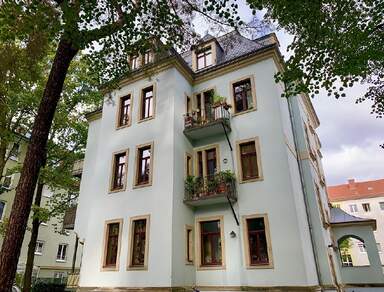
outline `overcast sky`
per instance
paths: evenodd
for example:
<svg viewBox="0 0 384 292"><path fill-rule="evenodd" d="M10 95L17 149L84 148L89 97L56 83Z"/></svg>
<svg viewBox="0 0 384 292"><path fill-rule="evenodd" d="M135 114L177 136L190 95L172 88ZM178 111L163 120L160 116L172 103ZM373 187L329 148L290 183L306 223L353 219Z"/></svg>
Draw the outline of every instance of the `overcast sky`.
<svg viewBox="0 0 384 292"><path fill-rule="evenodd" d="M320 120L320 126L317 131L321 141L323 157L322 161L326 177L327 185L341 184L346 182L348 178L354 178L358 181L384 178L384 149L380 148L379 144L384 144L384 119L376 119L375 116L370 114L370 103L355 104L355 100L365 92L365 87L361 85L357 85L345 91L347 97L337 100L333 97L328 97L323 91L312 100L315 109ZM280 44L280 49L285 58L288 54L286 49L294 37L283 31L276 31ZM240 7L240 14L244 20L250 19L251 13L243 3ZM205 31L204 25L196 21L196 28L199 33L204 35Z"/></svg>

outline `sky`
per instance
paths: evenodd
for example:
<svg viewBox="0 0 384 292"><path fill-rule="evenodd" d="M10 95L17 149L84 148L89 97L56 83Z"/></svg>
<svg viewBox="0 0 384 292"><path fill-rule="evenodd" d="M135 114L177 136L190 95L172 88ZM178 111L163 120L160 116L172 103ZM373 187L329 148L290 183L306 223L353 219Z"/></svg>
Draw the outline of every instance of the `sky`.
<svg viewBox="0 0 384 292"><path fill-rule="evenodd" d="M328 186L338 184L346 183L347 179L353 178L357 181L371 180L384 178L384 149L380 148L379 144L384 144L384 119L377 119L374 115L370 114L370 108L371 104L368 102L357 104L355 102L357 98L363 95L367 87L359 84L345 91L347 97L336 100L334 97L328 97L325 92L321 92L312 99L313 104L320 121L320 125L317 131L322 144L323 164L326 180ZM280 49L284 57L288 57L287 46L292 42L293 36L283 31L275 31L279 40L280 45ZM244 4L240 4L239 12L244 20L250 18L251 12ZM194 25L200 34L205 35L204 27L198 22Z"/></svg>

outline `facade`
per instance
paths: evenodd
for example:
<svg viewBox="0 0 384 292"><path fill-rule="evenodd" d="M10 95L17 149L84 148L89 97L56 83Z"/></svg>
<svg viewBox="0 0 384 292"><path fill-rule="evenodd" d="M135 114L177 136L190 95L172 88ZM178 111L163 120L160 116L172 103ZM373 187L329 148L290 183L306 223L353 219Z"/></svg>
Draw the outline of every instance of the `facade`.
<svg viewBox="0 0 384 292"><path fill-rule="evenodd" d="M376 220L378 228L374 233L381 263L384 264L384 256L381 248L384 247L384 231L382 227L384 224L384 179L368 181L357 182L353 179L349 179L347 183L328 187L328 194L330 202L336 207L340 208L350 215L357 216L361 218L373 219ZM352 260L352 264L356 266L364 266L370 263L369 262L364 244L358 241L354 241L354 243L350 248L350 253Z"/></svg>
<svg viewBox="0 0 384 292"><path fill-rule="evenodd" d="M50 280L56 278L55 282L60 282L65 283L65 280L72 269L73 254L75 249L76 235L73 230L67 230L59 234L62 224L59 220L55 218L46 223L42 223L39 230L38 241L35 253L34 264L34 269L33 276L37 278ZM17 173L5 178L3 182L7 187L6 191L0 194L0 221L5 222L9 218L15 194L15 189L19 179L20 174ZM13 153L7 162L5 170L14 168L23 162L26 152L28 140L21 138L19 142L14 145L12 149ZM30 231L27 229L24 239L18 265L18 272L23 273L26 263L28 246L30 239ZM44 187L42 198L42 206L46 205L52 195L52 191ZM80 267L80 257L78 255L74 269L78 271ZM82 251L82 246L80 245L76 254L80 255ZM31 228L32 222L31 218L27 227ZM0 247L3 239L0 234Z"/></svg>
<svg viewBox="0 0 384 292"><path fill-rule="evenodd" d="M172 50L156 55L152 52L130 57L132 71L128 77L122 79L118 88L106 94L111 102L105 103L103 108L88 115L89 129L75 230L84 244L84 249L78 291L190 290L196 286L198 290L221 291L251 290L256 291L336 291L343 287L355 289L363 284L373 289L384 282L381 267L373 265L366 270L372 274L356 283L350 274L343 275L336 243L356 222L343 222L329 206L321 160L320 143L315 130L320 124L308 96L302 95L286 99L280 98L285 86L275 83L274 75L283 69L276 36L272 34L251 41L235 31L220 37L205 36L197 46L181 55ZM360 221L361 227L368 237L372 234L372 222ZM337 224L333 234L333 223Z"/></svg>

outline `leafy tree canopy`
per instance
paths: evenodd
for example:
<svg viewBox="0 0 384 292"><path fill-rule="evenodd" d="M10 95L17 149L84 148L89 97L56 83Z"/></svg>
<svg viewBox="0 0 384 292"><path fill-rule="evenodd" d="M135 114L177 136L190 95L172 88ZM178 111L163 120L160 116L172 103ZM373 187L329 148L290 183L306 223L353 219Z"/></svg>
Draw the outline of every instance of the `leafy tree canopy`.
<svg viewBox="0 0 384 292"><path fill-rule="evenodd" d="M337 98L345 95L343 91L347 87L351 87L356 82L362 82L370 84L370 89L356 101L373 100L372 113L382 118L384 114L384 0L330 0L314 1L264 0L246 0L254 10L266 9L265 18L273 22L277 22L278 26L295 36L294 41L288 48L294 53L286 62L286 72L277 76L277 80L284 81L287 86L285 94L289 95L301 92L307 92L313 95L318 93L321 88L327 89L329 95L333 95ZM302 79L302 83L295 82Z"/></svg>

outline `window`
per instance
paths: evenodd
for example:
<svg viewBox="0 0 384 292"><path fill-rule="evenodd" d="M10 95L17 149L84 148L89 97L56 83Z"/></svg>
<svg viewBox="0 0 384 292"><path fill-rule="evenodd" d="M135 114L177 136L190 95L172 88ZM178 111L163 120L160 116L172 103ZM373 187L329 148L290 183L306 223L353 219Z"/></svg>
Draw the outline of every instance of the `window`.
<svg viewBox="0 0 384 292"><path fill-rule="evenodd" d="M259 142L258 138L251 138L253 139L244 140L237 142L237 152L238 166L240 182L254 181L262 178L261 169L261 163L259 153Z"/></svg>
<svg viewBox="0 0 384 292"><path fill-rule="evenodd" d="M2 187L6 189L10 189L11 188L12 180L12 175L7 175L6 177L5 175L3 182Z"/></svg>
<svg viewBox="0 0 384 292"><path fill-rule="evenodd" d="M66 244L59 244L57 254L56 261L66 261L67 249L68 245Z"/></svg>
<svg viewBox="0 0 384 292"><path fill-rule="evenodd" d="M104 247L103 264L103 268L109 270L118 270L118 263L120 247L121 235L121 230L122 220L120 219L118 220L112 220L106 222L105 234Z"/></svg>
<svg viewBox="0 0 384 292"><path fill-rule="evenodd" d="M381 245L380 243L376 243L378 251L380 254L382 252Z"/></svg>
<svg viewBox="0 0 384 292"><path fill-rule="evenodd" d="M42 255L44 243L43 241L39 241L39 239L36 243L35 251L35 255Z"/></svg>
<svg viewBox="0 0 384 292"><path fill-rule="evenodd" d="M146 269L147 267L148 251L149 215L145 216L142 216L131 218L131 244L129 260L129 268L133 268Z"/></svg>
<svg viewBox="0 0 384 292"><path fill-rule="evenodd" d="M196 52L196 58L197 66L197 70L199 70L212 65L213 64L212 51L211 47L210 46L208 47Z"/></svg>
<svg viewBox="0 0 384 292"><path fill-rule="evenodd" d="M188 96L186 96L186 113L190 115L192 114L192 101L190 97Z"/></svg>
<svg viewBox="0 0 384 292"><path fill-rule="evenodd" d="M137 147L136 156L136 178L135 185L138 186L144 186L151 185L152 181L152 165L153 161L152 157L153 153L153 143L149 143L151 144L147 144L140 146Z"/></svg>
<svg viewBox="0 0 384 292"><path fill-rule="evenodd" d="M384 210L384 202L379 202L380 209L383 210Z"/></svg>
<svg viewBox="0 0 384 292"><path fill-rule="evenodd" d="M345 253L341 255L342 266L345 267L352 267L353 265L352 258L350 254L347 254Z"/></svg>
<svg viewBox="0 0 384 292"><path fill-rule="evenodd" d="M237 113L244 112L255 108L256 107L255 100L255 96L253 88L253 83L252 78L247 78L240 81L232 83L232 90L233 98L234 112Z"/></svg>
<svg viewBox="0 0 384 292"><path fill-rule="evenodd" d="M364 211L366 212L370 212L371 211L370 206L370 204L368 203L363 203L362 206Z"/></svg>
<svg viewBox="0 0 384 292"><path fill-rule="evenodd" d="M193 163L192 156L190 154L186 153L185 158L185 175L188 176L192 176L193 174Z"/></svg>
<svg viewBox="0 0 384 292"><path fill-rule="evenodd" d="M197 168L197 173L196 173L198 177L211 177L215 175L219 169L219 160L218 145L214 145L216 146L209 146L200 150L196 150Z"/></svg>
<svg viewBox="0 0 384 292"><path fill-rule="evenodd" d="M357 205L356 204L353 204L349 205L349 206L351 214L352 213L354 213L358 211Z"/></svg>
<svg viewBox="0 0 384 292"><path fill-rule="evenodd" d="M141 106L140 113L140 120L143 120L148 119L153 117L154 113L154 88L155 87L151 86L142 90Z"/></svg>
<svg viewBox="0 0 384 292"><path fill-rule="evenodd" d="M128 150L114 154L113 159L113 170L111 186L111 191L116 191L123 190L125 189L126 181L126 177L128 158Z"/></svg>
<svg viewBox="0 0 384 292"><path fill-rule="evenodd" d="M327 218L328 218L325 211L323 203L321 197L321 195L319 187L316 183L315 185L316 195L319 207L319 211L320 211L321 218L324 228L326 228L328 222Z"/></svg>
<svg viewBox="0 0 384 292"><path fill-rule="evenodd" d="M0 222L3 218L5 213L5 209L6 203L2 201L0 201Z"/></svg>
<svg viewBox="0 0 384 292"><path fill-rule="evenodd" d="M272 267L271 251L267 217L266 215L252 215L250 216L244 216L243 219L245 242L246 246L245 248L246 260L248 268L259 267L257 266L266 267Z"/></svg>
<svg viewBox="0 0 384 292"><path fill-rule="evenodd" d="M186 263L188 264L192 264L193 262L193 231L191 226L186 226Z"/></svg>
<svg viewBox="0 0 384 292"><path fill-rule="evenodd" d="M201 266L221 266L223 262L222 259L222 251L221 220L213 220L209 221L200 221L200 234L201 256Z"/></svg>
<svg viewBox="0 0 384 292"><path fill-rule="evenodd" d="M129 94L125 96L120 98L119 112L118 121L118 127L122 127L130 125L131 121L131 95Z"/></svg>
<svg viewBox="0 0 384 292"><path fill-rule="evenodd" d="M366 251L366 249L364 243L358 243L358 247L360 252L363 253L367 252Z"/></svg>
<svg viewBox="0 0 384 292"><path fill-rule="evenodd" d="M153 52L150 50L149 50L145 52L143 56L143 65L149 64L149 63L153 62Z"/></svg>
<svg viewBox="0 0 384 292"><path fill-rule="evenodd" d="M140 59L139 55L135 55L131 56L130 64L131 66L131 70L134 70L139 68L140 60Z"/></svg>
<svg viewBox="0 0 384 292"><path fill-rule="evenodd" d="M15 142L15 144L14 142L10 152L10 158L13 159L17 159L19 154L20 144Z"/></svg>
<svg viewBox="0 0 384 292"><path fill-rule="evenodd" d="M332 207L335 208L340 208L340 204L332 203Z"/></svg>

